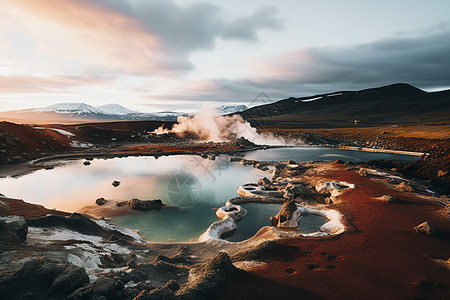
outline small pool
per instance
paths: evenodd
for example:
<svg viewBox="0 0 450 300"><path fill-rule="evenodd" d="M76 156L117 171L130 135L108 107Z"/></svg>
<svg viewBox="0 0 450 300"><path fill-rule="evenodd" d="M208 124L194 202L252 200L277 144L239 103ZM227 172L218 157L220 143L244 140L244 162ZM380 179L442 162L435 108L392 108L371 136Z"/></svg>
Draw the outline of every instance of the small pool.
<svg viewBox="0 0 450 300"><path fill-rule="evenodd" d="M89 166L84 166L82 160L70 161L51 170L41 170L16 178L0 178L0 193L10 197L19 198L31 203L41 204L47 207L68 211L76 211L87 205L92 205L98 197L102 197L110 201L122 201L134 198L143 199L153 199L158 198L170 206L157 211L139 212L112 218L112 222L137 230L147 240L157 242L196 240L217 218L214 210L223 206L228 199L237 196L236 188L245 183L257 182L262 177L270 178L271 174L248 166L242 166L238 162L230 163L227 155L220 155L214 160L204 159L195 155L182 155L156 158L152 157L132 157L108 159L94 159ZM248 159L269 160L292 160L300 161L341 159L346 160L393 159L404 161L414 161L416 156L309 147L297 147L295 148L276 148L249 152L243 155ZM239 241L251 237L263 226L270 225L269 218L277 214L281 205L251 203L242 205L248 210L248 214L238 223L238 227L232 235L225 238L231 241ZM327 220L321 216L308 215L301 218L299 231L303 233L315 232ZM112 187L114 179L122 183L117 187Z"/></svg>

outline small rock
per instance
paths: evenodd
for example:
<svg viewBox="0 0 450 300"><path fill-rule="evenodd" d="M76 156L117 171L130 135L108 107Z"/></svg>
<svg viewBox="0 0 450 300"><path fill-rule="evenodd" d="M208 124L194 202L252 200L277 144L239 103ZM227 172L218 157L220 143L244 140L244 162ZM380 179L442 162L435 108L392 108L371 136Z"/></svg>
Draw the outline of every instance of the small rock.
<svg viewBox="0 0 450 300"><path fill-rule="evenodd" d="M113 181L112 184L114 187L118 187L119 186L121 182L119 181Z"/></svg>
<svg viewBox="0 0 450 300"><path fill-rule="evenodd" d="M108 202L106 199L102 198L98 198L97 200L96 198L96 204L100 206L101 205L103 205Z"/></svg>
<svg viewBox="0 0 450 300"><path fill-rule="evenodd" d="M368 175L368 173L366 169L362 168L360 168L358 172L360 176L367 177Z"/></svg>
<svg viewBox="0 0 450 300"><path fill-rule="evenodd" d="M85 161L84 160L83 165L87 166L91 164L89 161Z"/></svg>
<svg viewBox="0 0 450 300"><path fill-rule="evenodd" d="M133 199L127 202L127 203L130 208L138 210L145 210L158 209L162 208L165 204L159 199L153 200L145 200Z"/></svg>
<svg viewBox="0 0 450 300"><path fill-rule="evenodd" d="M273 226L276 226L286 228L294 228L298 227L298 222L301 217L301 215L296 205L294 200L286 200L283 204L281 209L279 213L277 215L270 218L270 221Z"/></svg>
<svg viewBox="0 0 450 300"><path fill-rule="evenodd" d="M422 234L425 234L429 236L435 236L437 232L435 227L431 225L428 221L426 221L414 227L415 232Z"/></svg>
<svg viewBox="0 0 450 300"><path fill-rule="evenodd" d="M396 186L396 189L402 192L413 192L414 190L414 189L410 184L405 182L402 182Z"/></svg>
<svg viewBox="0 0 450 300"><path fill-rule="evenodd" d="M128 204L128 201L117 201L115 205L119 207L120 207L124 206Z"/></svg>
<svg viewBox="0 0 450 300"><path fill-rule="evenodd" d="M297 163L293 160L288 160L288 164L293 165Z"/></svg>
<svg viewBox="0 0 450 300"><path fill-rule="evenodd" d="M384 195L382 196L376 199L378 199L382 201L389 202L393 203L398 202L399 199L397 197L389 195Z"/></svg>
<svg viewBox="0 0 450 300"><path fill-rule="evenodd" d="M332 199L329 197L328 197L324 199L324 202L329 205L332 205L333 203Z"/></svg>
<svg viewBox="0 0 450 300"><path fill-rule="evenodd" d="M16 233L19 238L21 242L25 241L27 236L28 230L28 226L25 220L25 218L18 217L11 221L7 222L8 225L11 230L15 233Z"/></svg>
<svg viewBox="0 0 450 300"><path fill-rule="evenodd" d="M241 160L241 158L239 157L231 157L227 160L229 160L229 162L236 162Z"/></svg>
<svg viewBox="0 0 450 300"><path fill-rule="evenodd" d="M271 183L271 181L269 180L265 177L263 178L258 181L258 185L264 185L262 186L266 185L270 185Z"/></svg>
<svg viewBox="0 0 450 300"><path fill-rule="evenodd" d="M439 170L437 176L439 178L444 177L448 175L448 171L445 171Z"/></svg>

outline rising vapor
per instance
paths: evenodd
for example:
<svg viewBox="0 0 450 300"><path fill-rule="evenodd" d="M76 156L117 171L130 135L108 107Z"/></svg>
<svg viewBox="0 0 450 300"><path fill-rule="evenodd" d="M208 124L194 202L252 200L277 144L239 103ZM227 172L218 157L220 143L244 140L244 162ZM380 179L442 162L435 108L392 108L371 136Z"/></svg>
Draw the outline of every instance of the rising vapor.
<svg viewBox="0 0 450 300"><path fill-rule="evenodd" d="M274 136L271 134L259 134L255 128L251 126L249 122L245 121L240 115L220 116L215 110L208 106L204 106L201 112L195 115L189 117L179 116L177 120L177 124L174 124L171 130L167 129L162 126L155 130L154 133L161 134L174 133L182 137L187 134L191 134L203 141L221 142L226 141L231 141L239 137L243 137L257 144L274 145L285 145L287 144L285 140Z"/></svg>

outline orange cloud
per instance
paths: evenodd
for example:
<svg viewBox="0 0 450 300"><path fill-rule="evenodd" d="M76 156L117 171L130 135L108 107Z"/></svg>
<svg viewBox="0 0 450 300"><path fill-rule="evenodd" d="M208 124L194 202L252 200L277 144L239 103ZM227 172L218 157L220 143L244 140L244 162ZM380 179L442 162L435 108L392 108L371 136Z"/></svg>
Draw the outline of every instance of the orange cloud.
<svg viewBox="0 0 450 300"><path fill-rule="evenodd" d="M25 94L50 93L67 92L67 88L104 83L110 79L88 78L83 78L63 76L49 76L45 77L33 76L0 76L0 93L20 93Z"/></svg>
<svg viewBox="0 0 450 300"><path fill-rule="evenodd" d="M37 44L37 48L41 55L51 56L96 66L106 70L110 69L121 72L134 74L145 73L165 73L164 61L158 37L140 27L139 22L108 8L83 0L41 0L37 1L17 0L12 0L7 3L20 11L17 15L23 18L22 23L26 23L29 30L28 34L34 38Z"/></svg>

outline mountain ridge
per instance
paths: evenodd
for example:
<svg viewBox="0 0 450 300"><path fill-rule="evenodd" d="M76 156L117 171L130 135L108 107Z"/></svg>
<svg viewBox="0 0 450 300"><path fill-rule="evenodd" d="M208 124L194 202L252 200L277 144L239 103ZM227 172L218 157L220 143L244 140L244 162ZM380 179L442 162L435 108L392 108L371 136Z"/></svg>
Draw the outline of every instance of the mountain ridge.
<svg viewBox="0 0 450 300"><path fill-rule="evenodd" d="M297 98L293 97L254 107L238 114L255 126L262 126L315 127L319 126L330 127L355 126L355 122L366 125L429 122L448 122L448 115L450 115L450 90L437 92L427 92L407 84L402 83L354 91L342 91Z"/></svg>

